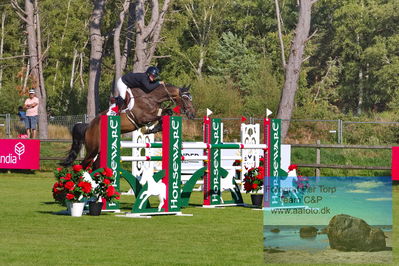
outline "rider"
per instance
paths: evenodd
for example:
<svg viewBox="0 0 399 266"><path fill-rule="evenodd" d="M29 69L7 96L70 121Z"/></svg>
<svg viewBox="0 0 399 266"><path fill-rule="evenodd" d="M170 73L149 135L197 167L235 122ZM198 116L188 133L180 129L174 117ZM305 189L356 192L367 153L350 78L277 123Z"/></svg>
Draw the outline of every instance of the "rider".
<svg viewBox="0 0 399 266"><path fill-rule="evenodd" d="M159 75L159 70L156 66L151 66L147 68L146 73L137 73L129 72L121 77L117 82L117 87L119 94L119 96L115 98L115 102L110 107L106 115L118 115L120 112L122 107L125 102L127 90L129 88L141 88L144 92L149 93L160 85L165 85L164 81L156 81Z"/></svg>

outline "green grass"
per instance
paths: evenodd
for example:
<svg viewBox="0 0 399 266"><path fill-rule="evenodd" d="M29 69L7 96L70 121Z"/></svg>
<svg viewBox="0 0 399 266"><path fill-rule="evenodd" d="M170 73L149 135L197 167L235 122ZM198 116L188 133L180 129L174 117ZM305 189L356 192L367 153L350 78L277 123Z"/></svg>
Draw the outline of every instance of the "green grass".
<svg viewBox="0 0 399 266"><path fill-rule="evenodd" d="M391 166L391 150L380 150L340 149L321 149L320 156L320 164L341 165L372 166ZM376 170L360 170L338 169L321 168L320 171L321 176L389 176L391 175L390 171ZM316 149L312 148L292 147L291 154L291 164L316 164ZM307 176L313 176L315 170L310 168L300 168L301 174Z"/></svg>
<svg viewBox="0 0 399 266"><path fill-rule="evenodd" d="M53 214L66 208L54 203L51 194L51 187L54 182L53 173L39 172L35 174L0 174L1 190L0 204L2 212L0 219L0 265L91 265L108 264L115 265L150 264L154 265L189 264L226 265L263 264L262 212L240 207L220 209L208 209L192 207L183 209L183 213L193 214L192 217L163 216L150 219L134 219L118 217L110 213L96 217L84 216L79 218ZM121 196L122 211L130 211L134 196ZM200 204L201 193L196 192L193 199L193 204ZM247 203L249 198L245 194Z"/></svg>
<svg viewBox="0 0 399 266"><path fill-rule="evenodd" d="M183 209L183 213L193 214L192 217L163 216L150 219L134 219L118 217L110 213L96 217L84 216L79 218L53 214L66 208L55 203L51 195L51 187L54 181L52 172L38 172L34 174L6 173L0 174L1 184L0 206L2 212L0 218L0 265L112 265L180 265L184 264L203 265L263 265L263 229L262 212L240 207L233 207L221 209L208 209L192 207ZM121 211L130 211L135 197L129 196L121 196ZM394 186L394 222L399 220L398 204L399 200L399 186ZM395 262L399 262L397 259L399 243L397 235L399 228L397 222L393 225L394 235L394 248ZM201 205L201 193L195 192L192 201L193 205ZM122 190L127 188L126 182L122 182ZM249 202L249 195L244 195L245 202Z"/></svg>

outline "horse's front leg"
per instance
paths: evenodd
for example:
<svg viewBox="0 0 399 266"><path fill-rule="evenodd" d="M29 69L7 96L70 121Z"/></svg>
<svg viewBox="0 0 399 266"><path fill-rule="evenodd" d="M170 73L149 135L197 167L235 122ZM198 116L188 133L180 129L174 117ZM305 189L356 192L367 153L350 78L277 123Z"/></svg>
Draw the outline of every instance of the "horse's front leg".
<svg viewBox="0 0 399 266"><path fill-rule="evenodd" d="M158 120L154 127L152 129L148 129L145 133L144 131L144 134L154 134L158 132L161 132L162 130L162 119L161 119L159 120Z"/></svg>

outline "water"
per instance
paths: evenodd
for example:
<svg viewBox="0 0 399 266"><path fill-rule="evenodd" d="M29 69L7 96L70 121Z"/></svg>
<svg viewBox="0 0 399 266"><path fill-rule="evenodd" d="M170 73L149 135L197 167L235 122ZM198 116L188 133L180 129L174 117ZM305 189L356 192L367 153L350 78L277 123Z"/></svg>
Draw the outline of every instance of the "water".
<svg viewBox="0 0 399 266"><path fill-rule="evenodd" d="M299 230L303 226L291 225L273 225L275 226L266 225L264 228L264 248L278 248L284 250L299 250L314 251L318 251L329 248L329 243L328 239L327 234L317 234L317 236L313 238L300 238ZM389 226L376 226L386 231L391 231L393 227ZM327 225L312 225L317 228L319 233ZM272 228L276 228L281 229L279 233L270 232Z"/></svg>

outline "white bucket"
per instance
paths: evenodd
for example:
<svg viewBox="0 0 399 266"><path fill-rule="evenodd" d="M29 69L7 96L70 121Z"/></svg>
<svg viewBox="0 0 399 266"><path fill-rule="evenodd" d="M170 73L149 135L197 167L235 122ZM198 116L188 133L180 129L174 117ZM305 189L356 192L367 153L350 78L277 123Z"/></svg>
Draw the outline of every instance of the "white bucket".
<svg viewBox="0 0 399 266"><path fill-rule="evenodd" d="M85 203L83 202L73 202L71 205L71 216L76 217L80 217L82 216Z"/></svg>

